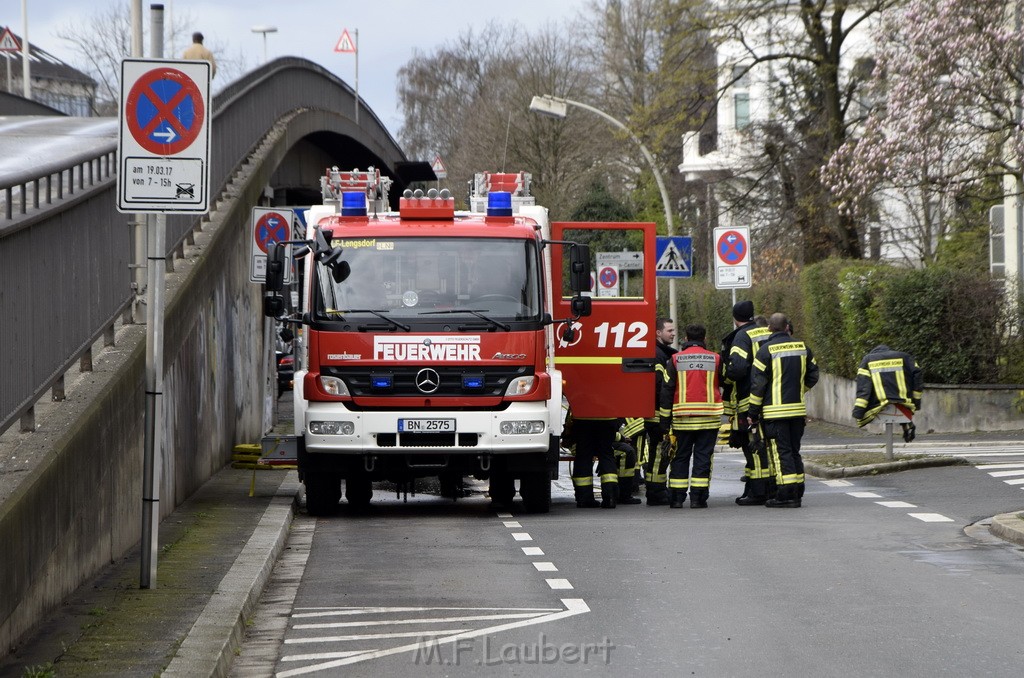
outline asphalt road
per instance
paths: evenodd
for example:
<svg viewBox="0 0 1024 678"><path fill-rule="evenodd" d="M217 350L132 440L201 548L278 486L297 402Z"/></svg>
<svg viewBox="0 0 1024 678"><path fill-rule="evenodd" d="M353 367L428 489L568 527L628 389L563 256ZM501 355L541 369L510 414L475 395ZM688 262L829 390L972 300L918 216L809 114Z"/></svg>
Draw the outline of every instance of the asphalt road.
<svg viewBox="0 0 1024 678"><path fill-rule="evenodd" d="M1024 505L1024 448L1003 448L966 466L924 469L880 476L825 481L809 478L803 509L785 510L735 506L742 460L736 453L717 454L709 510L625 506L614 510L576 510L564 472L550 515L496 514L481 495L453 503L431 496L411 497L408 503L378 493L367 516L343 515L328 519L297 518L291 540L233 668L233 675L324 676L625 675L627 671L664 671L668 675L721 676L803 675L824 676L1019 676L1024 665L1024 634L1019 619L1024 603L1024 550L991 537L972 523Z"/></svg>

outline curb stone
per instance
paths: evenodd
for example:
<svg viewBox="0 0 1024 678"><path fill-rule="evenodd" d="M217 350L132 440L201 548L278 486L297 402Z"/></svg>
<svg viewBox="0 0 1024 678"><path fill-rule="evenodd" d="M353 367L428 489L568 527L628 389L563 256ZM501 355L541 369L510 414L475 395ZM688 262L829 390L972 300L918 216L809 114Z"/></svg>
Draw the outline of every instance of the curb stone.
<svg viewBox="0 0 1024 678"><path fill-rule="evenodd" d="M991 534L1004 540L1011 542L1020 546L1024 546L1024 518L1022 518L1023 512L1013 512L997 515L992 518L989 528Z"/></svg>
<svg viewBox="0 0 1024 678"><path fill-rule="evenodd" d="M956 465L964 465L968 463L964 458L956 457L930 457L925 458L902 460L847 467L832 467L807 461L804 462L805 472L816 477L828 479L873 475L923 468Z"/></svg>

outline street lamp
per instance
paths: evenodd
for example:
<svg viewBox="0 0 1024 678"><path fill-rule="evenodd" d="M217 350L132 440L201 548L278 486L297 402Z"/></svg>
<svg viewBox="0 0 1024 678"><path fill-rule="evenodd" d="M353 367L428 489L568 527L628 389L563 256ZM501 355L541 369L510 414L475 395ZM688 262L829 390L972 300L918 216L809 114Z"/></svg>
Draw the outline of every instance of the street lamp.
<svg viewBox="0 0 1024 678"><path fill-rule="evenodd" d="M276 26L262 25L252 26L251 31L254 33L261 33L263 36L263 60L265 64L267 61L267 33L274 33L278 30Z"/></svg>
<svg viewBox="0 0 1024 678"><path fill-rule="evenodd" d="M674 236L674 224L672 216L670 199L661 173L652 154L633 132L622 122L601 110L581 102L549 95L533 96L528 110L541 115L562 119L567 116L568 105L584 109L601 117L616 127L626 132L637 145L650 167L660 192L664 210L667 230L667 235ZM669 298L670 314L674 320L677 306L675 278L669 278Z"/></svg>

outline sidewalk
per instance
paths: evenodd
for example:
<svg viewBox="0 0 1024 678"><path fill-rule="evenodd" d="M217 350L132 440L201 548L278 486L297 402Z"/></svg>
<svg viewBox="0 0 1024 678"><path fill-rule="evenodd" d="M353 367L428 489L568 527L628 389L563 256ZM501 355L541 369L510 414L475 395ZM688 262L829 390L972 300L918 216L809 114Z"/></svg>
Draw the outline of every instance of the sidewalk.
<svg viewBox="0 0 1024 678"><path fill-rule="evenodd" d="M26 676L115 676L119 677L186 676L190 678L226 675L242 634L287 536L300 488L295 471L269 470L256 472L254 496L249 496L254 471L228 468L219 472L160 525L160 551L155 589L142 590L138 588L140 562L137 550L82 587L13 653L0 662L0 677L22 678ZM879 446L882 437L857 430L839 431L811 422L804 446L809 453L825 446ZM992 533L1004 539L1024 546L1024 521L1017 512L992 518ZM995 436L978 433L946 442L961 445L997 444ZM930 436L918 440L928 445Z"/></svg>
<svg viewBox="0 0 1024 678"><path fill-rule="evenodd" d="M201 489L160 524L156 589L139 589L140 561L138 549L74 592L60 611L46 620L15 652L0 661L0 676L12 678L26 676L225 676L246 621L257 601L287 536L300 486L295 471L268 470L255 472L254 496L249 497L254 471L225 468L215 475Z"/></svg>

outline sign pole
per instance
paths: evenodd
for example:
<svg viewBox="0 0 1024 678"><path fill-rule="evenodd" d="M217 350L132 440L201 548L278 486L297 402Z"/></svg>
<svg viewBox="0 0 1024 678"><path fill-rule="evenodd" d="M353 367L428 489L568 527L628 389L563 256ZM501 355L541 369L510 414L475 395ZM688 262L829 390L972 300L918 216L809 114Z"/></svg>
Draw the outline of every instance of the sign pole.
<svg viewBox="0 0 1024 678"><path fill-rule="evenodd" d="M159 539L158 533L160 518L159 504L161 476L161 444L163 437L162 414L163 406L164 280L165 270L166 213L157 213L150 222L151 228L148 239L147 266L147 290L146 393L143 480L143 509L140 577L140 588L147 589L156 588L157 562ZM151 49L153 58L163 58L163 5L151 5Z"/></svg>
<svg viewBox="0 0 1024 678"><path fill-rule="evenodd" d="M355 86L355 122L357 126L359 123L359 32L357 27L354 31L355 63L355 78L354 82Z"/></svg>
<svg viewBox="0 0 1024 678"><path fill-rule="evenodd" d="M22 46L23 84L23 95L25 99L31 99L30 64L30 50L28 32L28 19L27 0L22 0L22 11L23 23Z"/></svg>

